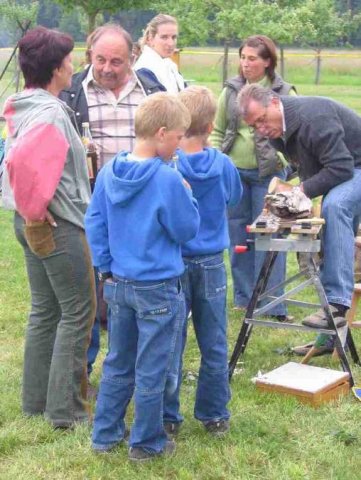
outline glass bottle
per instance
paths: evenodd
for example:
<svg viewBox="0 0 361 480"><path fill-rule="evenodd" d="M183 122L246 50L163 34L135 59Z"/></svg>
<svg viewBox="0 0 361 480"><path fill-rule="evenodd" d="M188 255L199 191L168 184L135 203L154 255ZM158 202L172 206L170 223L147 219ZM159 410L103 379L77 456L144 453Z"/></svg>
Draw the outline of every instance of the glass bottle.
<svg viewBox="0 0 361 480"><path fill-rule="evenodd" d="M85 121L82 125L82 141L84 145L86 153L86 157L88 173L91 189L93 192L96 176L97 176L98 168L97 164L98 158L97 149L96 151L96 146L92 138L90 131L89 123Z"/></svg>

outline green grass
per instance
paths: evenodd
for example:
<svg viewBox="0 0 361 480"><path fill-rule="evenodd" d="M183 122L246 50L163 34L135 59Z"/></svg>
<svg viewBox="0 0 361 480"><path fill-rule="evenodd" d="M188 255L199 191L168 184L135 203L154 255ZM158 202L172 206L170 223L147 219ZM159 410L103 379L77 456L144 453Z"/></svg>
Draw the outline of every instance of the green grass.
<svg viewBox="0 0 361 480"><path fill-rule="evenodd" d="M146 466L133 466L128 462L125 445L110 455L93 455L90 446L90 427L81 426L71 433L54 432L42 418L25 418L21 412L21 386L23 343L26 322L30 301L22 251L14 238L11 213L0 210L0 476L1 480L65 480L157 479L178 480L223 480L234 479L299 480L303 479L332 480L359 480L361 468L361 435L359 431L360 405L351 395L316 409L300 404L296 399L258 392L250 379L260 371L268 371L287 362L289 358L274 351L313 339L313 334L294 333L284 330L255 328L241 364L242 372L233 377L230 409L232 414L231 433L222 441L210 438L193 417L195 382L189 379L188 371L196 375L199 363L199 355L192 326L189 330L189 338L184 362L186 378L182 388L182 410L186 418L177 443L177 454L171 459L159 459ZM358 75L359 59L325 59L320 87L313 85L313 71L310 57L290 57L286 64L286 79L296 85L301 95L325 95L340 100L361 113L361 88ZM182 71L186 78L208 85L217 93L221 91L219 58L215 56L191 56L184 53L182 57ZM231 309L231 298L229 298L229 344L232 351L243 318ZM106 351L106 339L103 335L101 354L97 361L93 377L95 383L99 383L102 359ZM323 356L312 361L313 365L339 369L339 363ZM288 272L294 273L297 267L294 257L289 255ZM300 320L305 313L300 308L291 308L290 313ZM300 297L314 299L313 292L305 291ZM358 331L354 335L356 344L360 345L361 336ZM356 380L361 381L360 369L354 368ZM232 75L236 72L237 58L233 57ZM131 424L131 410L127 420ZM229 293L232 284L229 278ZM2 57L0 52L0 70Z"/></svg>
<svg viewBox="0 0 361 480"><path fill-rule="evenodd" d="M0 380L1 390L0 415L0 479L5 480L25 480L50 479L54 480L113 479L125 478L130 480L147 479L213 480L236 479L341 479L358 479L361 466L359 422L360 406L350 395L316 409L301 404L295 399L272 394L263 394L257 391L250 379L260 370L267 371L285 363L289 358L274 351L314 338L312 334L290 333L285 330L255 328L241 366L242 372L233 377L230 409L232 414L231 433L223 440L211 439L193 416L195 382L189 379L188 371L196 376L199 360L193 328L189 327L189 336L184 365L186 377L182 390L182 405L185 421L177 442L177 453L172 459L157 459L151 465L134 466L127 461L127 451L124 445L110 455L94 455L90 447L90 427L82 426L70 433L55 432L42 418L25 418L21 412L21 380L24 331L30 302L22 252L12 232L12 213L0 210ZM232 311L230 302L229 343L232 350L239 331L241 316ZM97 361L93 381L99 383L101 360L106 350L105 335L102 339L101 357ZM339 369L339 363L328 358L318 358L312 364ZM289 274L296 270L295 259L289 257ZM294 307L290 312L300 319L303 311ZM303 298L312 298L312 292L303 292ZM356 378L360 378L360 372L355 368ZM132 423L130 411L127 422Z"/></svg>

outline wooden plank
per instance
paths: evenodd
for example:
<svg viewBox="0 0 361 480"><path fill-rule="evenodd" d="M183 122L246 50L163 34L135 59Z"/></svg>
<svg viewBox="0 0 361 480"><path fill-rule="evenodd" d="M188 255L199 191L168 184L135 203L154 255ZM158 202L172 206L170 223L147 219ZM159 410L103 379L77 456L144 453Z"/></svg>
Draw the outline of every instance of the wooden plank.
<svg viewBox="0 0 361 480"><path fill-rule="evenodd" d="M349 381L349 374L346 372L342 372L290 362L278 368L257 378L256 379L256 387L262 391L270 392L293 396L303 403L306 403L316 407L323 403L339 397L348 393L350 388Z"/></svg>
<svg viewBox="0 0 361 480"><path fill-rule="evenodd" d="M313 217L311 218L297 219L294 221L296 224L305 223L309 223L312 225L324 225L325 223L325 219L318 217Z"/></svg>
<svg viewBox="0 0 361 480"><path fill-rule="evenodd" d="M314 225L310 227L312 228L304 228L303 229L302 224L296 224L291 227L291 233L309 235L315 235L319 234L320 230L322 229L322 225Z"/></svg>
<svg viewBox="0 0 361 480"><path fill-rule="evenodd" d="M248 226L248 232L253 233L271 234L283 230L290 229L291 232L305 234L317 235L325 222L324 219L316 217L290 220L281 218L271 213L267 209L263 209L262 212L250 226ZM302 224L310 224L311 228L302 228ZM264 226L260 226L260 223L264 223Z"/></svg>
<svg viewBox="0 0 361 480"><path fill-rule="evenodd" d="M347 372L338 371L329 369L301 364L294 362L289 362L264 375L256 379L256 384L262 384L270 386L276 386L281 389L291 392L297 392L301 395L309 396L327 390L348 380L349 376Z"/></svg>
<svg viewBox="0 0 361 480"><path fill-rule="evenodd" d="M346 381L327 390L318 394L308 396L302 395L297 391L292 392L285 390L277 389L272 386L257 384L257 389L264 392L274 393L278 393L282 395L292 396L298 399L301 403L310 405L314 407L317 407L324 403L334 400L349 393L350 389L350 385L348 381Z"/></svg>

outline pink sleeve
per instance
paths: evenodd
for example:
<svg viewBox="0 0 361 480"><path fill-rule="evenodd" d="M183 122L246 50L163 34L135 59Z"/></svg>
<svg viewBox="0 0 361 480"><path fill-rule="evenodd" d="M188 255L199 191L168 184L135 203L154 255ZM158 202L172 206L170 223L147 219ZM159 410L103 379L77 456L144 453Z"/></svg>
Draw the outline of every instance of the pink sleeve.
<svg viewBox="0 0 361 480"><path fill-rule="evenodd" d="M63 171L69 146L69 144L61 131L55 126L51 124L38 124L15 140L6 158L6 163L9 175L9 179L14 195L17 211L27 220L44 220L47 208L54 195Z"/></svg>

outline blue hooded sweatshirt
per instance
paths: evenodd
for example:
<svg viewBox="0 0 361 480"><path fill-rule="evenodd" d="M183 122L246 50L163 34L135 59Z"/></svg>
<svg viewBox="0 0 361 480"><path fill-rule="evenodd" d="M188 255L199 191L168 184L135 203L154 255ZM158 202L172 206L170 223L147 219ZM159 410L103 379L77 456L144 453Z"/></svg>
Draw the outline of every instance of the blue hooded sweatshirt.
<svg viewBox="0 0 361 480"><path fill-rule="evenodd" d="M201 222L197 236L182 246L182 256L191 256L213 254L228 248L230 244L227 217L227 206L234 206L241 200L242 192L242 187L238 171L228 156L213 148L205 148L201 151L193 154L186 154L181 150L177 150L179 171L191 186L193 195L197 199Z"/></svg>
<svg viewBox="0 0 361 480"><path fill-rule="evenodd" d="M92 255L94 265L102 272L111 272L119 277L141 281L168 279L181 275L184 270L180 245L192 239L197 233L199 226L199 216L196 202L193 198L190 190L184 186L180 174L159 158L152 158L141 162L133 161L127 162L127 152L122 152L104 166L98 175L93 195L85 217L85 228Z"/></svg>

